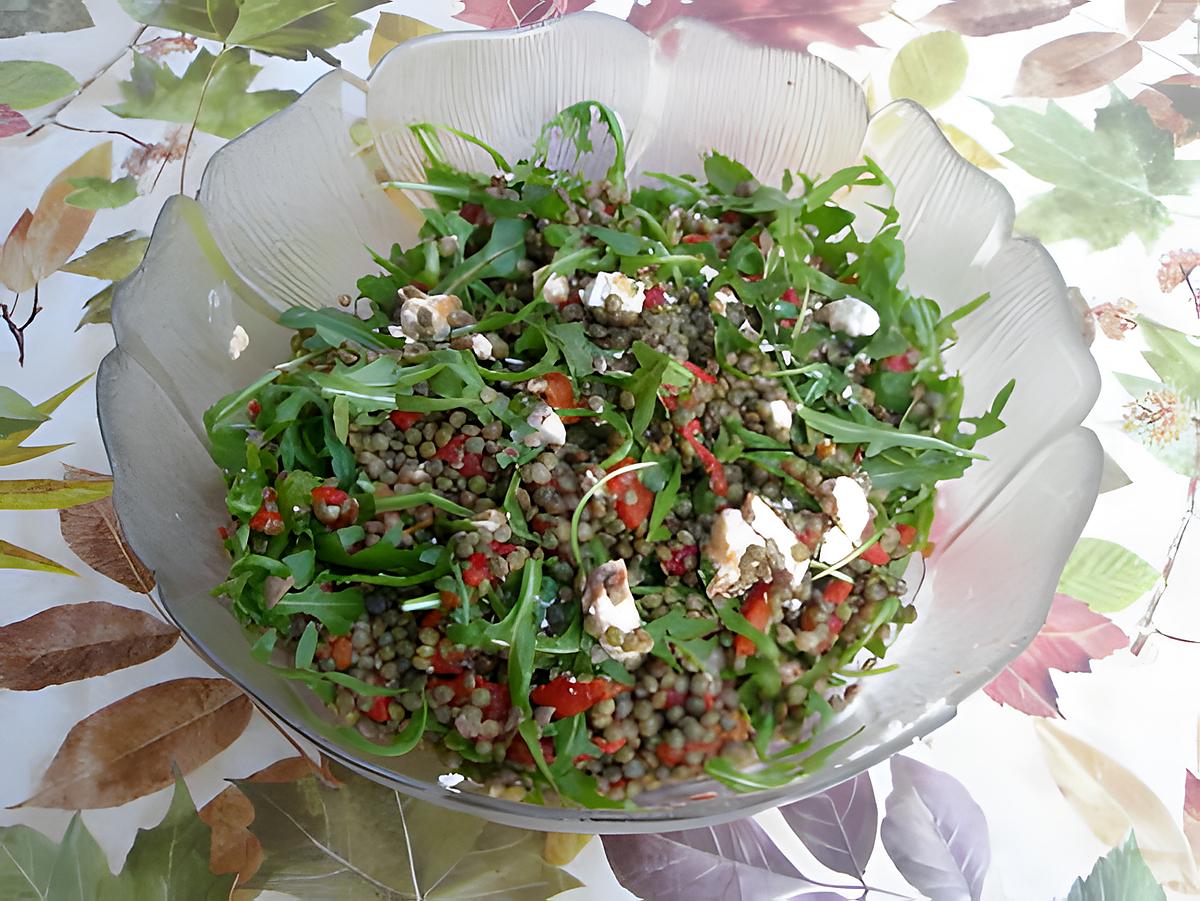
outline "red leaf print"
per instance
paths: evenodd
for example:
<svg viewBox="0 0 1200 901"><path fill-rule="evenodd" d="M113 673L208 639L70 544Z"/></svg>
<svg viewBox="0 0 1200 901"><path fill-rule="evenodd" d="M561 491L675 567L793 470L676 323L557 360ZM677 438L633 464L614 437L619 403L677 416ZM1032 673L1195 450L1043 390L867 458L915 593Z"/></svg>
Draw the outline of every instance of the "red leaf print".
<svg viewBox="0 0 1200 901"><path fill-rule="evenodd" d="M1057 693L1049 670L1054 669L1064 672L1091 672L1091 660L1102 658L1127 645L1128 637L1105 617L1090 610L1085 604L1066 595L1056 594L1047 621L1028 648L983 690L995 701L1034 716L1063 718L1057 704Z"/></svg>
<svg viewBox="0 0 1200 901"><path fill-rule="evenodd" d="M1183 829L1195 857L1200 861L1200 779L1190 771L1185 771L1185 789L1183 815Z"/></svg>
<svg viewBox="0 0 1200 901"><path fill-rule="evenodd" d="M534 23L584 9L592 5L593 0L465 0L465 9L453 17L461 21L489 29L510 28Z"/></svg>
<svg viewBox="0 0 1200 901"><path fill-rule="evenodd" d="M138 50L143 56L156 61L171 53L178 52L189 52L195 50L197 46L195 38L184 34L178 36L157 38L138 46Z"/></svg>
<svg viewBox="0 0 1200 901"><path fill-rule="evenodd" d="M858 26L881 19L892 6L890 0L797 0L784 4L771 0L694 0L688 4L680 0L652 0L646 5L634 5L628 20L646 33L652 33L674 18L687 17L703 19L756 42L789 49L804 49L812 42L827 42L846 47L876 44L860 30Z"/></svg>
<svg viewBox="0 0 1200 901"><path fill-rule="evenodd" d="M1200 250L1190 249L1177 249L1163 255L1160 259L1160 267L1158 273L1158 279L1160 290L1164 293L1170 293L1187 279L1195 268L1200 265Z"/></svg>
<svg viewBox="0 0 1200 901"><path fill-rule="evenodd" d="M22 133L30 129L30 124L21 113L6 105L0 103L0 139Z"/></svg>

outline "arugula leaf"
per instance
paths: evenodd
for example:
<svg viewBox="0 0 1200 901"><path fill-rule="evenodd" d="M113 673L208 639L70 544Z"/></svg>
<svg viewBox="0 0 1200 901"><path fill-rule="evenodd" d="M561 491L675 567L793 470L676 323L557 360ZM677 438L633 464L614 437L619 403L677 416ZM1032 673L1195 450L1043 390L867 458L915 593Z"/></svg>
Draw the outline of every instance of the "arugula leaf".
<svg viewBox="0 0 1200 901"><path fill-rule="evenodd" d="M871 457L893 447L924 448L942 450L957 455L978 459L986 459L981 455L934 437L917 433L903 432L896 428L878 421L870 423L852 421L827 413L822 413L807 407L799 407L796 412L804 421L836 442L866 445L865 455Z"/></svg>

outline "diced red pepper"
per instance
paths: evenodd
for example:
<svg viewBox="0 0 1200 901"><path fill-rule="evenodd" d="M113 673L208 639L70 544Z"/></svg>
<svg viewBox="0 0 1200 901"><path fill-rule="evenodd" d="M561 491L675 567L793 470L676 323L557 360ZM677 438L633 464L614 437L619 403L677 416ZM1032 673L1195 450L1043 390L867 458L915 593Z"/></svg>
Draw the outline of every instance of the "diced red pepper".
<svg viewBox="0 0 1200 901"><path fill-rule="evenodd" d="M655 285L645 290L643 305L643 309L652 309L661 305L665 304L666 291L659 285Z"/></svg>
<svg viewBox="0 0 1200 901"><path fill-rule="evenodd" d="M917 534L917 530L914 526L907 524L897 524L896 527L901 544L906 546L911 545L915 539Z"/></svg>
<svg viewBox="0 0 1200 901"><path fill-rule="evenodd" d="M798 534L799 540L811 550L815 548L821 540L822 536L821 531L806 528L803 532Z"/></svg>
<svg viewBox="0 0 1200 901"><path fill-rule="evenodd" d="M390 699L386 696L379 696L374 698L372 705L366 713L368 717L376 722L381 723L387 722L390 718L388 710Z"/></svg>
<svg viewBox="0 0 1200 901"><path fill-rule="evenodd" d="M682 691L673 689L667 692L664 701L664 707L668 709L682 705L686 702L688 695L686 691Z"/></svg>
<svg viewBox="0 0 1200 901"><path fill-rule="evenodd" d="M548 683L538 686L531 691L530 698L537 705L555 708L555 718L570 717L589 709L602 700L613 698L631 688L603 678L595 678L588 682L577 681L565 675L560 675Z"/></svg>
<svg viewBox="0 0 1200 901"><path fill-rule="evenodd" d="M751 588L741 607L741 614L749 624L760 631L764 631L769 623L770 615L770 606L767 598L768 584L760 581ZM753 654L756 646L752 639L742 635L736 635L734 639L734 650L736 656L749 656Z"/></svg>
<svg viewBox="0 0 1200 901"><path fill-rule="evenodd" d="M410 411L394 410L389 415L389 419L397 429L406 430L414 425L422 419L423 414L416 411Z"/></svg>
<svg viewBox="0 0 1200 901"><path fill-rule="evenodd" d="M608 203L604 205L604 211L607 215L611 216L615 213L617 208L615 204Z"/></svg>
<svg viewBox="0 0 1200 901"><path fill-rule="evenodd" d="M688 244L704 243L710 240L709 235L699 234L690 234L682 236L681 243Z"/></svg>
<svg viewBox="0 0 1200 901"><path fill-rule="evenodd" d="M698 557L699 550L697 545L687 545L674 550L669 560L661 564L662 568L667 575L682 576L693 565L689 562L689 558Z"/></svg>
<svg viewBox="0 0 1200 901"><path fill-rule="evenodd" d="M761 274L750 274L742 276L745 281L750 282L754 282L761 281L765 277Z"/></svg>
<svg viewBox="0 0 1200 901"><path fill-rule="evenodd" d="M619 750L627 743L627 739L623 737L613 741L608 741L601 739L593 739L593 743L605 754L614 754Z"/></svg>
<svg viewBox="0 0 1200 901"><path fill-rule="evenodd" d="M794 288L788 287L782 294L780 298L781 301L794 305L799 306L800 302L800 297Z"/></svg>
<svg viewBox="0 0 1200 901"><path fill-rule="evenodd" d="M709 476L712 490L717 496L723 497L727 494L728 486L723 466L711 451L701 443L698 437L701 428L699 420L692 420L683 427L677 430L688 442L692 446Z"/></svg>
<svg viewBox="0 0 1200 901"><path fill-rule="evenodd" d="M462 466L465 452L464 446L468 436L463 433L455 436L435 452L434 458L456 469Z"/></svg>
<svg viewBox="0 0 1200 901"><path fill-rule="evenodd" d="M832 456L836 450L836 446L830 441L826 439L816 445L815 450L815 454L819 460L824 460Z"/></svg>
<svg viewBox="0 0 1200 901"><path fill-rule="evenodd" d="M683 364L694 376L704 382L711 384L715 384L717 380L716 376L712 375L697 365L689 361L685 361Z"/></svg>
<svg viewBox="0 0 1200 901"><path fill-rule="evenodd" d="M461 465L457 467L458 472L465 478L472 478L478 475L488 478L489 474L482 466L483 455L479 453L464 452Z"/></svg>
<svg viewBox="0 0 1200 901"><path fill-rule="evenodd" d="M332 641L331 650L331 656L337 670L344 670L349 668L352 662L353 652L353 647L350 639L346 636L338 636Z"/></svg>
<svg viewBox="0 0 1200 901"><path fill-rule="evenodd" d="M888 371L899 373L911 371L915 368L907 353L885 357L880 361L882 366Z"/></svg>
<svg viewBox="0 0 1200 901"><path fill-rule="evenodd" d="M450 611L455 609L460 606L461 600L457 592L444 590L439 594L441 602L441 611Z"/></svg>
<svg viewBox="0 0 1200 901"><path fill-rule="evenodd" d="M256 399L252 398L247 405L247 412L250 419L253 420L261 413L261 403Z"/></svg>
<svg viewBox="0 0 1200 901"><path fill-rule="evenodd" d="M543 398L550 407L556 409L569 409L576 408L578 404L575 397L574 388L569 378L562 373L554 371L547 373L542 377L547 386ZM564 424L570 424L578 421L579 416L569 415L561 417Z"/></svg>
<svg viewBox="0 0 1200 901"><path fill-rule="evenodd" d="M433 672L440 675L456 675L464 672L464 666L461 661L465 658L465 653L450 653L449 657L443 655L439 649L435 649L433 656L429 658Z"/></svg>
<svg viewBox="0 0 1200 901"><path fill-rule="evenodd" d="M531 768L535 767L535 762L531 752L525 741L518 735L513 740L508 747L506 753L506 760L516 765ZM552 763L555 757L553 749L553 742L547 738L543 738L539 741L546 764Z"/></svg>
<svg viewBox="0 0 1200 901"><path fill-rule="evenodd" d="M517 549L517 545L510 543L505 543L497 541L492 541L490 546L493 552L502 556L508 555Z"/></svg>
<svg viewBox="0 0 1200 901"><path fill-rule="evenodd" d="M877 543L872 545L861 555L864 560L876 566L885 565L890 562L890 557L886 551Z"/></svg>
<svg viewBox="0 0 1200 901"><path fill-rule="evenodd" d="M835 604L839 604L847 599L851 592L853 587L852 583L830 577L828 584L823 589L822 596L825 601Z"/></svg>
<svg viewBox="0 0 1200 901"><path fill-rule="evenodd" d="M459 214L467 221L474 225L478 225L484 213L484 209L481 205L474 203L465 203L460 209Z"/></svg>
<svg viewBox="0 0 1200 901"><path fill-rule="evenodd" d="M283 529L283 521L280 512L269 510L264 506L258 509L251 519L249 525L251 530L270 535L276 535L281 533Z"/></svg>
<svg viewBox="0 0 1200 901"><path fill-rule="evenodd" d="M463 582L470 587L476 587L484 581L491 578L491 574L487 559L482 552L475 552L469 558L467 567L463 572Z"/></svg>
<svg viewBox="0 0 1200 901"><path fill-rule="evenodd" d="M216 530L219 538L223 541L227 540L229 536L229 530L224 526L218 526Z"/></svg>
<svg viewBox="0 0 1200 901"><path fill-rule="evenodd" d="M534 532L541 535L554 526L554 520L549 516L542 514L536 514L530 522L530 525Z"/></svg>
<svg viewBox="0 0 1200 901"><path fill-rule="evenodd" d="M844 622L839 617L831 614L827 622L831 634L835 636L838 635L844 626Z"/></svg>
<svg viewBox="0 0 1200 901"><path fill-rule="evenodd" d="M793 328L798 320L795 318L783 318L778 321L779 325L784 328Z"/></svg>
<svg viewBox="0 0 1200 901"><path fill-rule="evenodd" d="M735 210L728 210L721 214L720 219L722 222L729 223L739 223L741 218L741 213Z"/></svg>
<svg viewBox="0 0 1200 901"><path fill-rule="evenodd" d="M696 751L700 752L706 757L718 752L724 743L723 739L717 739L709 742L690 742L678 748L673 747L664 741L656 747L656 756L666 766L677 766L683 763L687 754Z"/></svg>
<svg viewBox="0 0 1200 901"><path fill-rule="evenodd" d="M423 615L420 621L420 628L436 628L442 621L443 615L440 610L430 610Z"/></svg>
<svg viewBox="0 0 1200 901"><path fill-rule="evenodd" d="M648 519L654 500L653 494L639 479L635 470L614 476L607 484L615 498L614 507L619 517L628 529L632 531ZM617 463L610 471L634 464L633 458L626 457ZM627 498L631 493L635 499L632 503Z"/></svg>
<svg viewBox="0 0 1200 901"><path fill-rule="evenodd" d="M344 491L338 488L329 486L320 486L312 490L311 495L314 501L319 501L331 506L339 506L345 503L349 499L349 495Z"/></svg>
<svg viewBox="0 0 1200 901"><path fill-rule="evenodd" d="M660 392L658 396L664 407L664 408L670 412L674 412L678 406L678 399L667 393Z"/></svg>

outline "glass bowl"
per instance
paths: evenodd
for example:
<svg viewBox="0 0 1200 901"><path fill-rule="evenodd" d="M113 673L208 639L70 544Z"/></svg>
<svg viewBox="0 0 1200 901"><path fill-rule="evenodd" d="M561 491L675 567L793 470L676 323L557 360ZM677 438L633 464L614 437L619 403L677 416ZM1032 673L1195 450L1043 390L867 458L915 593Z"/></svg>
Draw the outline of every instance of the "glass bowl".
<svg viewBox="0 0 1200 901"><path fill-rule="evenodd" d="M104 359L97 382L100 423L116 481L115 506L132 547L156 573L162 603L194 647L266 709L345 765L414 797L508 824L536 829L589 832L655 832L716 824L821 791L888 757L949 720L962 700L992 679L1031 640L1044 620L1058 576L1096 498L1102 453L1094 435L1079 425L1098 392L1098 374L1056 266L1039 243L1013 237L1014 203L999 183L958 157L925 110L909 102L894 103L869 119L860 86L833 65L809 55L755 46L701 22L679 19L651 38L616 17L582 13L516 31L443 33L410 41L392 50L365 82L339 71L323 76L298 101L218 151L204 174L197 201L176 196L163 207L142 267L118 286L112 310L117 347ZM249 382L289 355L289 333L273 320L287 306L331 304L373 266L367 251L413 240L421 218L410 198L380 189L378 181L419 176L420 150L406 125L429 120L481 136L511 159L528 152L543 123L563 107L588 98L615 108L626 127L631 180L644 171L700 172L702 153L714 148L745 163L764 182L777 183L785 167L820 178L869 154L893 180L907 251L906 284L950 311L987 290L991 301L960 323L960 340L946 358L965 375L965 414L978 415L1011 377L1017 384L1004 415L1008 427L978 447L989 458L940 490L932 556L912 579L919 617L887 654L897 671L868 680L822 741L849 738L817 772L774 790L736 794L711 781L689 782L640 796L636 810L589 810L509 801L438 781L446 769L427 748L396 759L373 756L341 745L307 691L252 660L247 633L210 593L229 567L214 527L226 519L222 478L206 452L201 413L218 397ZM839 198L861 214L855 227L870 231L886 189L871 187ZM450 162L479 170L490 168L479 148L447 138ZM592 162L606 167L601 143Z"/></svg>

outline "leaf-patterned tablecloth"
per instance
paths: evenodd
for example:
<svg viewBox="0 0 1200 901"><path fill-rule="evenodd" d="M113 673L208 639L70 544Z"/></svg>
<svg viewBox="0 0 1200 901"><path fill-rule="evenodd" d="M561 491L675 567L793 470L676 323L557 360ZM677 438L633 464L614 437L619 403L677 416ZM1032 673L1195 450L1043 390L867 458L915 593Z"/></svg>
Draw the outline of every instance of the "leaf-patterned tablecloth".
<svg viewBox="0 0 1200 901"><path fill-rule="evenodd" d="M869 897L1143 899L1200 893L1200 790L1197 728L1200 554L1187 526L1194 508L1200 380L1200 305L1188 276L1200 260L1200 75L1196 0L950 0L944 3L868 0L417 0L0 0L0 227L12 229L0 252L4 344L0 358L0 510L1 619L0 702L7 728L0 800L94 807L83 814L31 806L0 812L0 898L227 897L239 875L246 898L265 888L305 897L544 897L582 882L564 898L616 898L627 889L646 898L802 897L820 899ZM392 44L441 27L509 27L588 7L623 16L647 31L677 15L698 15L757 41L811 49L863 80L873 107L904 95L930 106L958 151L1002 180L1018 201L1017 229L1045 240L1064 274L1105 379L1090 420L1108 452L1102 496L1064 575L1045 626L1030 648L950 723L902 756L825 794L739 824L689 833L593 841L562 871L582 843L463 820L448 830L445 815L304 759L260 715L249 712L184 644L150 616L149 574L123 553L106 480L90 387L80 385L111 346L109 285L135 268L163 200L182 189L193 193L207 157L225 141L285 105L332 64L362 75Z"/></svg>

